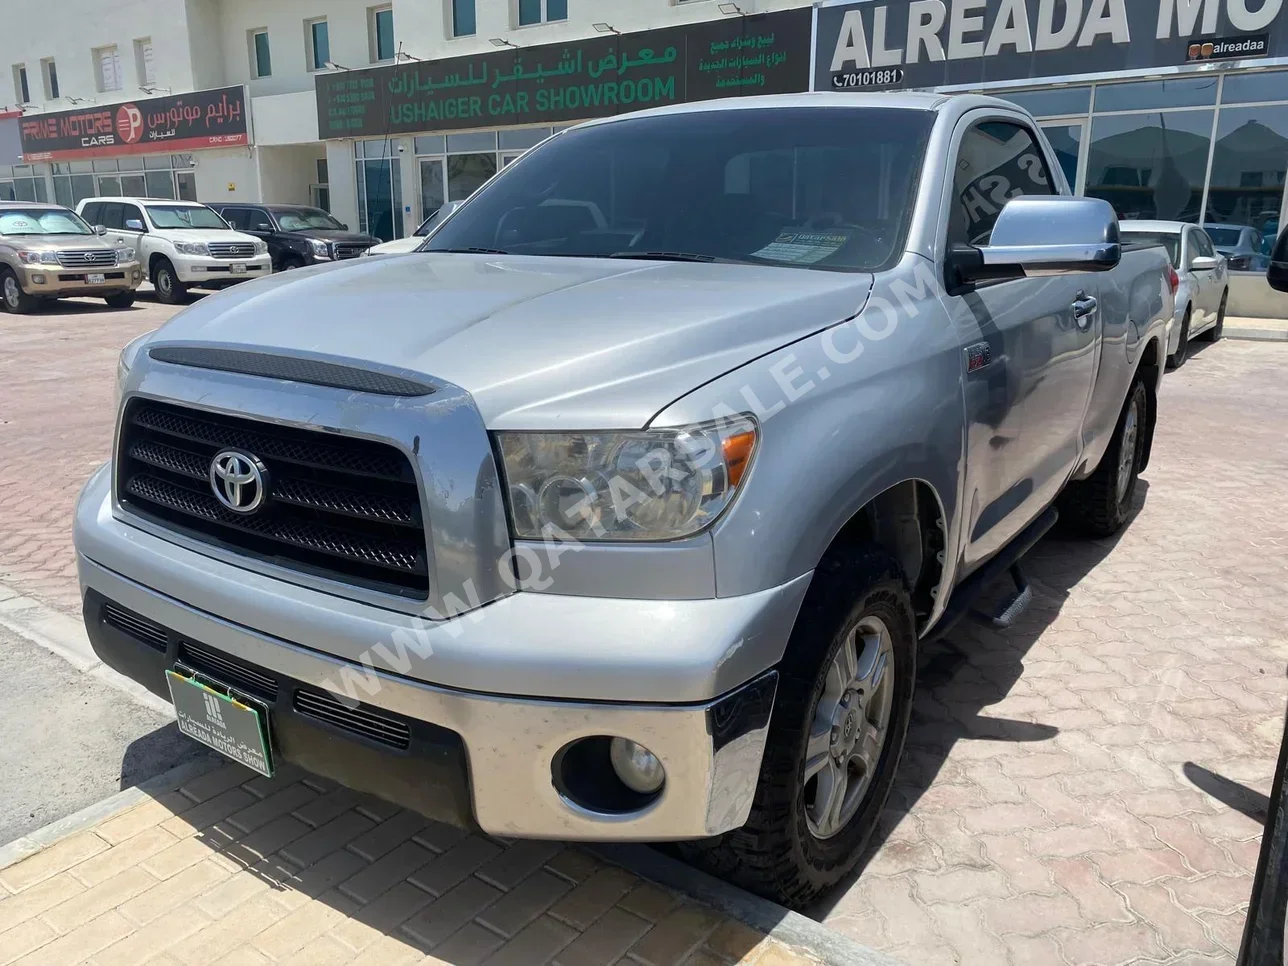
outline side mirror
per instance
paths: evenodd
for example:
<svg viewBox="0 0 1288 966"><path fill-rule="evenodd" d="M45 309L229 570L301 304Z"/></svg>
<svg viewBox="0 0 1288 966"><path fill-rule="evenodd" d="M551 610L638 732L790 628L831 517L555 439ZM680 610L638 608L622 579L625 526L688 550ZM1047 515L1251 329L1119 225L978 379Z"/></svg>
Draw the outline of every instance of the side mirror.
<svg viewBox="0 0 1288 966"><path fill-rule="evenodd" d="M1191 271L1209 271L1214 270L1220 265L1220 259L1212 256L1196 256L1191 261Z"/></svg>
<svg viewBox="0 0 1288 966"><path fill-rule="evenodd" d="M344 230L349 230L349 225L346 223L340 223L340 227Z"/></svg>
<svg viewBox="0 0 1288 966"><path fill-rule="evenodd" d="M125 229L133 231L144 232L146 229L141 219L129 218L124 221Z"/></svg>
<svg viewBox="0 0 1288 966"><path fill-rule="evenodd" d="M93 225L94 234L101 235L105 235L107 231L107 227L101 224Z"/></svg>
<svg viewBox="0 0 1288 966"><path fill-rule="evenodd" d="M1121 256L1118 222L1112 206L1102 199L1062 196L1024 196L1009 200L1000 212L986 246L958 246L949 254L962 282L1021 276L1033 277L1109 271L1119 263Z"/></svg>
<svg viewBox="0 0 1288 966"><path fill-rule="evenodd" d="M262 222L255 225L253 231L272 232L272 226L268 223Z"/></svg>

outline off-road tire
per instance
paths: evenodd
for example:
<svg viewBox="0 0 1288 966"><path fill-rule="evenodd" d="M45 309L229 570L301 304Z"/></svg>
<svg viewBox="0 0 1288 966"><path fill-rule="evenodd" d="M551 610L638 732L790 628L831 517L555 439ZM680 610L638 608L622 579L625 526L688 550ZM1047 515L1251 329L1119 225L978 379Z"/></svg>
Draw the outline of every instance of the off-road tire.
<svg viewBox="0 0 1288 966"><path fill-rule="evenodd" d="M135 294L132 290L128 292L116 293L104 297L104 301L110 308L117 309L126 309L131 307L135 301Z"/></svg>
<svg viewBox="0 0 1288 966"><path fill-rule="evenodd" d="M5 311L16 314L29 314L38 311L41 306L41 299L24 292L17 276L11 269L5 268L0 273L0 301L3 305Z"/></svg>
<svg viewBox="0 0 1288 966"><path fill-rule="evenodd" d="M1219 306L1217 320L1213 327L1208 330L1196 338L1205 342L1217 342L1222 338L1227 307L1228 295L1228 288L1223 294Z"/></svg>
<svg viewBox="0 0 1288 966"><path fill-rule="evenodd" d="M1192 316L1192 308L1187 306L1184 316L1176 351L1167 357L1166 364L1169 370L1179 369L1184 364L1188 357L1190 333Z"/></svg>
<svg viewBox="0 0 1288 966"><path fill-rule="evenodd" d="M1071 482L1061 496L1058 504L1063 527L1076 535L1091 538L1105 538L1117 533L1125 524L1129 516L1148 434L1149 397L1145 384L1137 378L1129 390L1110 444L1095 472L1087 480ZM1137 429L1132 447L1131 460L1125 469L1131 476L1124 492L1119 496L1119 479L1124 468L1123 459L1125 429L1133 406L1136 410Z"/></svg>
<svg viewBox="0 0 1288 966"><path fill-rule="evenodd" d="M915 682L916 654L915 619L907 585L897 562L880 547L867 546L819 564L798 616L780 668L779 685L753 806L745 826L714 838L677 845L677 850L685 859L724 879L792 908L800 909L851 873L873 832L895 777L907 732ZM826 839L816 839L807 826L804 781L805 748L816 705L833 655L862 618L878 616L890 631L893 647L893 699L883 753L862 805L840 832Z"/></svg>
<svg viewBox="0 0 1288 966"><path fill-rule="evenodd" d="M281 272L294 270L305 267L305 263L303 259L297 256L288 255L283 257L276 271Z"/></svg>
<svg viewBox="0 0 1288 966"><path fill-rule="evenodd" d="M167 259L160 259L153 275L153 282L158 300L165 304L175 305L182 304L186 301L188 292L186 285L180 281L171 262Z"/></svg>

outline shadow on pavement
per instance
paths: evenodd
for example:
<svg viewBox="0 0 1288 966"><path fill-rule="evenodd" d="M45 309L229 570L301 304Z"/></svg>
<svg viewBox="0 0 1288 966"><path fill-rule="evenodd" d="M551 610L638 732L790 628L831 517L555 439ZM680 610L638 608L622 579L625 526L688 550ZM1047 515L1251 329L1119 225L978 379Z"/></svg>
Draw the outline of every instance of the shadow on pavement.
<svg viewBox="0 0 1288 966"><path fill-rule="evenodd" d="M1211 771L1192 762L1185 762L1182 770L1190 782L1202 791L1231 808L1264 825L1267 819L1269 810L1269 799L1257 791Z"/></svg>
<svg viewBox="0 0 1288 966"><path fill-rule="evenodd" d="M1046 741L1059 733L1057 727L986 715L987 708L1005 698L1022 675L1025 655L1061 611L1069 592L1111 552L1123 533L1104 540L1070 539L1058 525L1020 563L1036 594L1031 606L1013 627L1003 632L965 618L941 639L923 644L918 657L918 682L904 754L890 797L870 843L854 873L810 909L808 914L816 918L825 917L863 872L891 834L935 780L957 741L983 740L1015 742ZM1140 479L1136 491L1131 519L1136 518L1148 494L1148 481ZM1004 575L989 592L1001 595L1011 586ZM979 609L990 613L993 609L986 596Z"/></svg>
<svg viewBox="0 0 1288 966"><path fill-rule="evenodd" d="M123 790L136 786L153 777L188 762L203 759L208 760L213 767L220 759L214 754L180 733L176 723L172 722L128 743L120 767L119 789Z"/></svg>

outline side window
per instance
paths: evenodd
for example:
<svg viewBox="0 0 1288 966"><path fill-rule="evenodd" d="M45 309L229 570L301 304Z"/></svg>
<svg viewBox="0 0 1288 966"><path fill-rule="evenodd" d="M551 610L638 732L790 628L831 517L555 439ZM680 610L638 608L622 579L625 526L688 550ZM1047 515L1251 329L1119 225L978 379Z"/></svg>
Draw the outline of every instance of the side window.
<svg viewBox="0 0 1288 966"><path fill-rule="evenodd" d="M1025 195L1053 195L1056 190L1044 157L1032 132L1023 125L1008 121L986 121L972 125L963 135L955 165L953 193L948 236L949 245L987 245L998 215L1008 200Z"/></svg>
<svg viewBox="0 0 1288 966"><path fill-rule="evenodd" d="M1195 243L1195 254L1207 257L1213 257L1216 253L1209 236L1203 231L1197 228L1192 232L1192 236Z"/></svg>
<svg viewBox="0 0 1288 966"><path fill-rule="evenodd" d="M249 225L249 214L247 209L241 208L224 208L215 210L235 229L244 230Z"/></svg>
<svg viewBox="0 0 1288 966"><path fill-rule="evenodd" d="M120 204L121 212L122 226L129 230L140 231L139 227L130 227L125 225L125 222L132 220L136 221L145 228L146 222L141 211L137 206L130 204Z"/></svg>
<svg viewBox="0 0 1288 966"><path fill-rule="evenodd" d="M248 209L247 224L248 228L254 230L272 230L273 219L266 209Z"/></svg>
<svg viewBox="0 0 1288 966"><path fill-rule="evenodd" d="M122 204L114 203L101 203L99 214L100 223L110 229L117 230L123 230Z"/></svg>
<svg viewBox="0 0 1288 966"><path fill-rule="evenodd" d="M102 223L100 219L102 204L97 202L92 202L86 204L81 215L82 219L92 226Z"/></svg>

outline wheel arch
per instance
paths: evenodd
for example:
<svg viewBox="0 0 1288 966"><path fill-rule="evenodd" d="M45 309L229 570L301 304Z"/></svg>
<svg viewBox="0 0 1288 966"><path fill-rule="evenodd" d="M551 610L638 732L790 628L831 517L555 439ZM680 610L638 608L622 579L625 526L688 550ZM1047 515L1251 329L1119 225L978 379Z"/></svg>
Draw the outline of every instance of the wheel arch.
<svg viewBox="0 0 1288 966"><path fill-rule="evenodd" d="M169 258L162 252L157 251L152 253L148 261L148 278L150 282L154 282L159 265L163 262L170 262Z"/></svg>
<svg viewBox="0 0 1288 966"><path fill-rule="evenodd" d="M1143 382L1146 389L1147 406L1146 433L1144 442L1140 469L1144 470L1149 464L1157 417L1157 392L1165 361L1165 348L1161 346L1159 338L1152 338L1144 348L1137 366L1135 379Z"/></svg>

